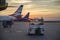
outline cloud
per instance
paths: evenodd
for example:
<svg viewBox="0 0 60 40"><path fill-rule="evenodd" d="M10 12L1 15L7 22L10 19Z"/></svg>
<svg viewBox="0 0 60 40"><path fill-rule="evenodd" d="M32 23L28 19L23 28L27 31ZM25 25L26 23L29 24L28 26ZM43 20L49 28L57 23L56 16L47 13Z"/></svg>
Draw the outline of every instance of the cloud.
<svg viewBox="0 0 60 40"><path fill-rule="evenodd" d="M9 5L12 5L17 6L21 4L26 5L27 5L28 8L28 5L30 9L39 9L43 8L48 9L60 9L60 0L11 0L10 2L9 0ZM31 6L31 7L30 8L30 6Z"/></svg>
<svg viewBox="0 0 60 40"><path fill-rule="evenodd" d="M60 0L56 0L58 1L54 1L54 2L56 6L60 6Z"/></svg>
<svg viewBox="0 0 60 40"><path fill-rule="evenodd" d="M32 1L30 0L12 0L9 2L14 3L28 3Z"/></svg>

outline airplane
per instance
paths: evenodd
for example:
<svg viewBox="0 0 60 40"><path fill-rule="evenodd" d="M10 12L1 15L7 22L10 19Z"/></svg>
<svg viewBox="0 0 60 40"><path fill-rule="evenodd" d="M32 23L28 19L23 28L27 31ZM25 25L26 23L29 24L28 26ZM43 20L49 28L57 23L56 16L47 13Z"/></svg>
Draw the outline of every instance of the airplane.
<svg viewBox="0 0 60 40"><path fill-rule="evenodd" d="M23 5L19 6L19 7L15 13L8 16L0 16L0 21L6 21L15 20L19 20L17 19L21 18L22 8L23 10Z"/></svg>
<svg viewBox="0 0 60 40"><path fill-rule="evenodd" d="M25 16L20 18L19 21L29 21L29 16L30 12L28 12Z"/></svg>

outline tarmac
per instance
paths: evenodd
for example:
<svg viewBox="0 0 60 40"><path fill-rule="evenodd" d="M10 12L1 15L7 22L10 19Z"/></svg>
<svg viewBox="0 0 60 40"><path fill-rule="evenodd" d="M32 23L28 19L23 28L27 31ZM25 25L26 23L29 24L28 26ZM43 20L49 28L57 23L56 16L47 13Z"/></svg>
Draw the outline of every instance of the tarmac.
<svg viewBox="0 0 60 40"><path fill-rule="evenodd" d="M27 22L14 22L14 24L13 24L10 32L8 28L3 28L2 24L1 23L0 21L0 40L60 40L60 23L44 23L45 33L44 31L44 36L28 36L27 33L28 35L29 23Z"/></svg>

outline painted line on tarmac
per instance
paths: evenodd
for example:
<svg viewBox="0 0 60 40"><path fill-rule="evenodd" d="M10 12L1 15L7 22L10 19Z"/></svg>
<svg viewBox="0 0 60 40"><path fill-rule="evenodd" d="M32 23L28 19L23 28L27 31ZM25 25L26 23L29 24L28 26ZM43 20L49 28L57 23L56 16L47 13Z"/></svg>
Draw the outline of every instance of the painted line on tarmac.
<svg viewBox="0 0 60 40"><path fill-rule="evenodd" d="M6 32L24 32L22 31L3 31Z"/></svg>
<svg viewBox="0 0 60 40"><path fill-rule="evenodd" d="M6 32L11 32L9 31L3 31Z"/></svg>
<svg viewBox="0 0 60 40"><path fill-rule="evenodd" d="M15 31L18 32L24 32L22 31Z"/></svg>

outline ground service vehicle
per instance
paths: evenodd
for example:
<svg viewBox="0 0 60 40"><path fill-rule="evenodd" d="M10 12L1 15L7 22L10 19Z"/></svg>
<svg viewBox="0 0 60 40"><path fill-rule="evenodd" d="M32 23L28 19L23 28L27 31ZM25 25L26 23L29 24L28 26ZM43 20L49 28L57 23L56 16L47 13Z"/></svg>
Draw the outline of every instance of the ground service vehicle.
<svg viewBox="0 0 60 40"><path fill-rule="evenodd" d="M40 18L40 22L39 19L34 19L30 21L28 32L28 35L44 35L44 23L43 25Z"/></svg>

